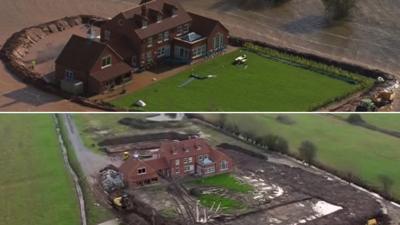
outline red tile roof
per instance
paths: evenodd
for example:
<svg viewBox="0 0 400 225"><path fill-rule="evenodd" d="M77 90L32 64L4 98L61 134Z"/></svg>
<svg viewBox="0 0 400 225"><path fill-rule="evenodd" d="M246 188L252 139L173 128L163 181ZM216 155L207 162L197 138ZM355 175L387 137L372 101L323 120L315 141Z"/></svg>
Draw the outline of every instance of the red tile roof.
<svg viewBox="0 0 400 225"><path fill-rule="evenodd" d="M133 177L135 179L133 180L142 179L148 179L153 178L156 174L156 170L153 168L147 165L144 161L133 158L130 158L122 164L119 169L119 171L123 174L124 178L125 179L129 179L130 181ZM137 174L138 169L143 167L143 168L146 168L146 173L141 175Z"/></svg>
<svg viewBox="0 0 400 225"><path fill-rule="evenodd" d="M109 67L101 70L97 72L91 74L94 79L101 82L110 80L115 78L123 74L126 74L131 72L131 67L124 62L122 61L115 64L113 64Z"/></svg>
<svg viewBox="0 0 400 225"><path fill-rule="evenodd" d="M196 14L189 12L188 14L191 16L192 20L191 30L203 36L209 36L214 29L219 25L223 28L228 32L228 29L222 24L219 21L206 17Z"/></svg>
<svg viewBox="0 0 400 225"><path fill-rule="evenodd" d="M199 138L195 138L197 139L190 139L182 141L176 142L166 142L162 143L160 148L161 156L166 158L167 160L168 161L179 158L193 156L195 151L195 154L206 154L213 150L212 149L210 145L203 139Z"/></svg>
<svg viewBox="0 0 400 225"><path fill-rule="evenodd" d="M75 70L84 71L88 72L93 66L96 62L101 53L107 48L107 45L102 43L85 38L76 35L72 35L70 39L63 49L61 53L58 57L55 62L57 64L63 65Z"/></svg>
<svg viewBox="0 0 400 225"><path fill-rule="evenodd" d="M190 16L176 0L152 0L141 5L121 13L124 19L130 22L134 29L134 31L140 39L145 39L149 37L157 34L161 32L169 30L178 26L182 24L188 23L192 20ZM137 20L150 20L151 12L158 12L163 15L163 19L159 22L149 23L147 27L142 29L140 24L142 23ZM168 16L165 12L167 8L176 8L176 16Z"/></svg>

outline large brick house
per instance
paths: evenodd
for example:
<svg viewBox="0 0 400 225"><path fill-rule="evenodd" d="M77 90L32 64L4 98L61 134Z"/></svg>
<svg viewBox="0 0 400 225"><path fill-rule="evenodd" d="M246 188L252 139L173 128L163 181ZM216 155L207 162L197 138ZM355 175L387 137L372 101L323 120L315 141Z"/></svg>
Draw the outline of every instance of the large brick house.
<svg viewBox="0 0 400 225"><path fill-rule="evenodd" d="M162 143L160 149L154 153L152 158L148 159L140 159L136 157L132 157L126 161L120 166L119 170L127 184L131 187L135 187L153 183L158 181L160 176L168 178L177 178L189 175L208 176L232 171L234 165L232 159L222 152L212 147L203 139L190 139L182 141L172 141Z"/></svg>
<svg viewBox="0 0 400 225"><path fill-rule="evenodd" d="M131 80L131 69L148 68L162 62L175 63L189 63L193 60L219 52L227 47L229 31L218 21L185 11L176 0L145 0L139 6L120 13L111 19L104 22L101 28L100 41L88 39L73 35L56 61L56 80L63 90L76 94L97 94Z"/></svg>
<svg viewBox="0 0 400 225"><path fill-rule="evenodd" d="M164 59L185 62L189 62L195 59L223 50L227 45L229 32L219 21L215 20L191 13L185 11L179 3L175 0L153 0L151 1L145 1L140 6L118 14L101 26L101 41L107 43L115 49L128 63L134 67L142 67L148 65L153 65L165 60Z"/></svg>
<svg viewBox="0 0 400 225"><path fill-rule="evenodd" d="M100 93L115 86L131 80L131 72L132 68L126 63L118 53L106 44L74 35L73 35L59 56L56 60L55 72L55 76L62 89L77 95L84 93L91 94L95 94Z"/></svg>

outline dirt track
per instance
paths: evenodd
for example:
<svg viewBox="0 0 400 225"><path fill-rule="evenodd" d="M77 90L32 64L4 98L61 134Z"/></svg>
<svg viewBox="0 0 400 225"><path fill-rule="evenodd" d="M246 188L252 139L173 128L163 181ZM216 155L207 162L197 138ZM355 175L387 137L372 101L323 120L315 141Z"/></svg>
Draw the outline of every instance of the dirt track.
<svg viewBox="0 0 400 225"><path fill-rule="evenodd" d="M255 7L251 4L240 5L239 2L258 2L263 0L180 0L186 9L219 19L230 29L233 35L238 35L286 46L308 52L316 53L358 63L391 72L400 76L400 65L396 62L400 61L400 25L397 21L400 15L400 1L394 0L361 0L352 19L341 24L329 27L325 21L323 8L319 0L293 0L282 6L275 8L264 7L260 2ZM14 32L24 27L70 15L75 15L83 13L109 17L122 10L137 4L139 0L3 0L0 9L0 45ZM27 86L16 80L0 65L0 89L2 94L0 98L0 110L59 110L78 111L87 109L52 96Z"/></svg>

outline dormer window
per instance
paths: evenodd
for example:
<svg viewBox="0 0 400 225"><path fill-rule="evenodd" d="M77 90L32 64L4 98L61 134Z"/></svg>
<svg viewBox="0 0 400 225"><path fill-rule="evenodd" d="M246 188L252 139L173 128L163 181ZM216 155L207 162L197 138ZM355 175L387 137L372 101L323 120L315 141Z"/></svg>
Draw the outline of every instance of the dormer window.
<svg viewBox="0 0 400 225"><path fill-rule="evenodd" d="M153 43L153 38L151 37L150 36L147 40L147 46L148 48L152 47Z"/></svg>
<svg viewBox="0 0 400 225"><path fill-rule="evenodd" d="M111 31L109 30L105 30L104 33L104 40L109 41L111 36Z"/></svg>
<svg viewBox="0 0 400 225"><path fill-rule="evenodd" d="M158 14L157 15L157 23L160 23L162 20L162 15Z"/></svg>
<svg viewBox="0 0 400 225"><path fill-rule="evenodd" d="M146 169L144 166L143 168L139 168L138 171L138 175L141 175L146 174Z"/></svg>
<svg viewBox="0 0 400 225"><path fill-rule="evenodd" d="M176 8L172 8L171 12L172 16L173 17L177 16L177 9Z"/></svg>
<svg viewBox="0 0 400 225"><path fill-rule="evenodd" d="M182 27L180 24L177 28L177 31L176 36L178 36L182 35Z"/></svg>
<svg viewBox="0 0 400 225"><path fill-rule="evenodd" d="M156 42L161 43L163 40L163 33L159 33L158 36L158 41Z"/></svg>
<svg viewBox="0 0 400 225"><path fill-rule="evenodd" d="M185 34L189 32L189 29L190 25L189 24L185 24L184 26L183 24L183 34Z"/></svg>
<svg viewBox="0 0 400 225"><path fill-rule="evenodd" d="M143 29L147 28L148 24L147 20L143 19L142 24L142 29Z"/></svg>
<svg viewBox="0 0 400 225"><path fill-rule="evenodd" d="M102 58L102 64L101 69L103 69L111 66L112 64L112 59L111 55L109 55Z"/></svg>
<svg viewBox="0 0 400 225"><path fill-rule="evenodd" d="M169 31L165 31L164 34L164 41L168 41L169 39Z"/></svg>

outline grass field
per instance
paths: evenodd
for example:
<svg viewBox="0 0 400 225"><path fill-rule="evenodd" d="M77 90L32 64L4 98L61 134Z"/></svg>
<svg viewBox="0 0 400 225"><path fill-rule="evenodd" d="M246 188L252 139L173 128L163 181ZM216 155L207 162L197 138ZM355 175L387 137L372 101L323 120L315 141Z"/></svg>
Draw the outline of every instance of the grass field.
<svg viewBox="0 0 400 225"><path fill-rule="evenodd" d="M196 65L190 70L183 72L138 91L121 97L110 102L121 108L140 110L132 105L140 99L148 103L144 110L151 111L309 111L314 110L329 102L352 93L360 88L360 84L353 84L308 70L280 62L267 59L251 52L246 52L248 59L248 69L232 65L233 58L243 53L237 51L218 57L211 61ZM196 74L203 76L213 75L217 77L201 80L194 80L185 86L178 87L188 80L192 70Z"/></svg>
<svg viewBox="0 0 400 225"><path fill-rule="evenodd" d="M362 117L364 121L368 123L377 127L389 130L400 132L400 114L363 114Z"/></svg>
<svg viewBox="0 0 400 225"><path fill-rule="evenodd" d="M239 181L229 174L221 174L213 176L204 178L202 178L198 179L194 181L194 183L200 185L211 186L222 187L234 192L239 192L244 193L248 192L252 190L252 187L249 185L241 183Z"/></svg>
<svg viewBox="0 0 400 225"><path fill-rule="evenodd" d="M87 219L87 225L96 225L105 221L113 219L114 215L108 210L101 205L98 204L92 191L90 185L87 181L84 175L76 155L73 149L71 142L67 138L67 133L65 125L60 117L58 117L59 122L61 130L61 133L64 139L64 143L67 149L68 156L70 164L73 169L77 174L79 178L81 188L84 196L85 204L85 208Z"/></svg>
<svg viewBox="0 0 400 225"><path fill-rule="evenodd" d="M390 177L394 182L392 192L395 197L400 200L400 175L399 171L400 153L400 139L387 135L357 126L352 125L348 123L327 115L312 115L296 114L288 115L295 123L291 125L284 124L276 120L276 115L271 114L267 115L259 115L228 115L228 121L238 124L243 129L252 130L258 135L262 135L270 133L276 134L281 136L288 140L291 152L296 153L302 141L306 140L310 140L318 147L317 156L317 160L325 165L343 172L351 172L360 178L366 183L378 187L382 186L378 178L379 175L384 174ZM393 121L393 117L381 117L379 121ZM212 115L205 116L214 119L218 116Z"/></svg>
<svg viewBox="0 0 400 225"><path fill-rule="evenodd" d="M24 225L28 224L41 225L80 225L79 212L79 208L72 181L67 171L65 170L61 153L59 147L52 118L50 114L44 115L3 115L0 116L0 132L1 136L0 147L0 224L9 225Z"/></svg>

